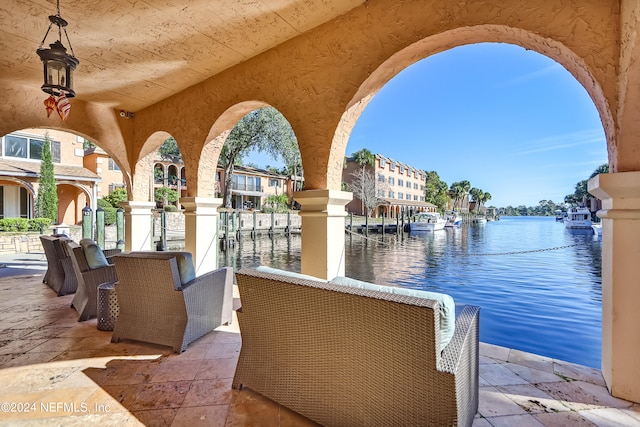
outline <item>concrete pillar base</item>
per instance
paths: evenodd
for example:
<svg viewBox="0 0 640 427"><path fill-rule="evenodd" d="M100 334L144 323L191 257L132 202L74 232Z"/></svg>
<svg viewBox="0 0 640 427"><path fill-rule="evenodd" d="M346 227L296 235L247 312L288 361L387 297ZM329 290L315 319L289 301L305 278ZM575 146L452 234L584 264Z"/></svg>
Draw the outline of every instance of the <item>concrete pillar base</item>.
<svg viewBox="0 0 640 427"><path fill-rule="evenodd" d="M196 275L201 275L217 268L218 241L217 237L218 207L222 205L222 199L218 198L186 197L179 200L184 209L185 221L185 250L192 253L193 260L195 265Z"/></svg>
<svg viewBox="0 0 640 427"><path fill-rule="evenodd" d="M602 373L610 393L616 397L640 403L640 365L637 361L640 354L640 289L637 282L640 275L640 265L638 256L640 252L640 172L622 172L624 173L601 174L588 181L588 192L602 200L602 209L597 214L602 220Z"/></svg>
<svg viewBox="0 0 640 427"><path fill-rule="evenodd" d="M129 202L122 202L121 205L124 211L125 222L125 251L145 251L152 250L152 210L156 203L150 202L127 201Z"/></svg>
<svg viewBox="0 0 640 427"><path fill-rule="evenodd" d="M294 193L294 198L302 207L300 214L302 221L302 250L301 273L328 280L338 276L345 276L345 261L344 256L345 246L345 218L347 214L344 207L352 200L352 193L334 190L323 189L321 190L310 190Z"/></svg>

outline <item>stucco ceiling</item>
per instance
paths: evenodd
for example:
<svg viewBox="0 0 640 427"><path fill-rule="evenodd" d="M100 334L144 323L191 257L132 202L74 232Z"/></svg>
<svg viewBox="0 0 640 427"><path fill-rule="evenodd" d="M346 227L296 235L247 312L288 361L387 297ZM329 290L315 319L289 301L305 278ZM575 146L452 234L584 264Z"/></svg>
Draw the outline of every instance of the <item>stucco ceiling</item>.
<svg viewBox="0 0 640 427"><path fill-rule="evenodd" d="M363 0L80 0L60 0L60 15L69 22L67 29L73 50L80 63L76 71L74 88L79 100L106 103L118 109L137 111L269 49L340 15L361 4ZM27 88L42 85L42 65L36 53L49 24L48 16L56 14L56 0L1 0L0 5L0 88L21 85ZM57 31L47 37L46 44L53 43L57 38ZM64 33L61 41L69 49Z"/></svg>

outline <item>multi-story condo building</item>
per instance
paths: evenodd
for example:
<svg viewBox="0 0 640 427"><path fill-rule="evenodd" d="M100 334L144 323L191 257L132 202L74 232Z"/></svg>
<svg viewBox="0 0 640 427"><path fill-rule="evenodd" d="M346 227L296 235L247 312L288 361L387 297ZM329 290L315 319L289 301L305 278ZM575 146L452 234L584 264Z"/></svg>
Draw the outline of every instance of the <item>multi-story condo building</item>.
<svg viewBox="0 0 640 427"><path fill-rule="evenodd" d="M394 218L404 212L411 214L423 211L436 211L436 206L425 201L425 188L426 174L422 170L379 154L375 154L375 164L365 166L365 171L371 174L375 181L375 192L379 203L372 215L375 217L382 216ZM346 167L343 171L343 181L349 185L353 182L353 174L362 168L353 158L347 158ZM354 193L354 198L346 207L348 212L358 215L364 215L363 204L358 195Z"/></svg>
<svg viewBox="0 0 640 427"><path fill-rule="evenodd" d="M116 162L101 148L90 145L85 150L85 139L70 133L43 129L27 129L0 137L0 218L10 218L15 217L32 218L36 216L35 205L39 183L41 157L45 134L49 135L58 195L58 223L77 224L82 221L82 209L88 206L96 211L98 199L106 196L116 188L125 186L122 173ZM266 197L286 193L291 199L296 179L260 169L238 166L235 170L232 183L233 208L260 210ZM167 187L175 189L180 197L186 196L187 184L184 164L178 159L158 159L154 166L154 188ZM224 187L224 170L219 166L216 173L216 194L221 197Z"/></svg>

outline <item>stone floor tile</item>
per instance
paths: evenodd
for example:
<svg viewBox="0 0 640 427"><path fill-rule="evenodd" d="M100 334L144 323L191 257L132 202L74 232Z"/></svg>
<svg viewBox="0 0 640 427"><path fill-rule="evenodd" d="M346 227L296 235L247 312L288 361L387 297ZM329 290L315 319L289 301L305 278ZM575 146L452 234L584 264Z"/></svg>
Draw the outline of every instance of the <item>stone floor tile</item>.
<svg viewBox="0 0 640 427"><path fill-rule="evenodd" d="M506 367L505 364L485 364L480 369L480 376L490 384L495 386L499 385L522 384L528 383L527 381L521 377L517 375L511 370Z"/></svg>
<svg viewBox="0 0 640 427"><path fill-rule="evenodd" d="M597 425L582 417L579 413L572 411L564 411L566 412L550 413L544 413L532 414L533 417L546 427L597 427Z"/></svg>
<svg viewBox="0 0 640 427"><path fill-rule="evenodd" d="M235 391L231 390L231 384L232 380L229 378L221 378L223 379L205 380L198 380L191 382L190 387L182 405L186 407L205 406L228 404L232 403Z"/></svg>
<svg viewBox="0 0 640 427"><path fill-rule="evenodd" d="M555 382L564 381L563 378L555 374L551 371L545 371L536 369L529 366L523 365L516 363L506 363L502 366L504 366L526 381L530 383Z"/></svg>
<svg viewBox="0 0 640 427"><path fill-rule="evenodd" d="M613 408L602 408L593 410L579 411L581 416L597 425L599 427L617 427L621 426L632 427L636 427L640 426L640 421L632 417L628 414L619 409Z"/></svg>
<svg viewBox="0 0 640 427"><path fill-rule="evenodd" d="M473 422L472 427L492 427L491 423L485 418L477 417L476 417Z"/></svg>
<svg viewBox="0 0 640 427"><path fill-rule="evenodd" d="M559 401L530 384L524 384L520 385L498 386L495 388L502 392L516 403L528 413L551 412L569 411L568 407L564 405Z"/></svg>
<svg viewBox="0 0 640 427"><path fill-rule="evenodd" d="M195 377L199 369L202 360L179 360L167 358L161 361L155 368L150 377L149 382L158 382L181 381L192 381Z"/></svg>
<svg viewBox="0 0 640 427"><path fill-rule="evenodd" d="M196 427L200 426L205 427L225 427L227 415L229 409L229 405L223 405L204 406L192 407L183 407L178 410L170 427Z"/></svg>
<svg viewBox="0 0 640 427"><path fill-rule="evenodd" d="M507 361L508 359L510 350L507 348L486 343L481 342L479 346L480 348L480 353L485 356L499 361Z"/></svg>
<svg viewBox="0 0 640 427"><path fill-rule="evenodd" d="M530 414L526 414L522 415L513 415L497 417L492 417L487 419L491 426L496 427L544 427L544 425Z"/></svg>
<svg viewBox="0 0 640 427"><path fill-rule="evenodd" d="M167 427L171 426L179 409L177 408L171 408L169 409L151 410L137 411L133 411L132 414L134 416L146 427Z"/></svg>
<svg viewBox="0 0 640 427"><path fill-rule="evenodd" d="M241 345L240 343L222 343L212 346L205 356L205 359L235 358L239 356Z"/></svg>
<svg viewBox="0 0 640 427"><path fill-rule="evenodd" d="M508 362L532 368L541 371L550 373L554 373L554 362L552 358L542 356L518 350L510 349Z"/></svg>
<svg viewBox="0 0 640 427"><path fill-rule="evenodd" d="M604 378L599 370L592 368L575 364L569 362L554 360L554 373L575 380L579 380L592 383L598 385L605 386Z"/></svg>
<svg viewBox="0 0 640 427"><path fill-rule="evenodd" d="M199 367L198 371L195 378L197 380L224 378L233 378L237 362L237 358L227 358L225 359L213 359L203 360Z"/></svg>
<svg viewBox="0 0 640 427"><path fill-rule="evenodd" d="M527 413L522 408L506 395L493 387L480 387L479 394L479 412L483 417L488 418L497 416L514 415L522 415Z"/></svg>
<svg viewBox="0 0 640 427"><path fill-rule="evenodd" d="M104 386L103 388L108 392L129 411L175 408L179 408L182 404L189 390L190 385L190 381L177 381L179 382L159 383L148 383L132 385L124 385Z"/></svg>
<svg viewBox="0 0 640 427"><path fill-rule="evenodd" d="M234 391L234 401L230 404L225 427L244 427L248 426L257 427L270 427L279 425L280 413L279 405L248 389L244 389L240 391Z"/></svg>

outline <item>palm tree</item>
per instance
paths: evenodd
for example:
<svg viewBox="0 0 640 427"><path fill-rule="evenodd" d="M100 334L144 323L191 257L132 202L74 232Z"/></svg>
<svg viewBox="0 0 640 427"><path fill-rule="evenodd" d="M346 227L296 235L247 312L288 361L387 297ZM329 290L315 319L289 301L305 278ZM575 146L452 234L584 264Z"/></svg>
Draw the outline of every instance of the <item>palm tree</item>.
<svg viewBox="0 0 640 427"><path fill-rule="evenodd" d="M375 163L375 156L368 149L364 148L352 154L353 159L355 163L362 167L363 173L367 165L368 166L373 166Z"/></svg>
<svg viewBox="0 0 640 427"><path fill-rule="evenodd" d="M490 200L492 197L490 193L488 192L484 192L481 199L481 205L484 206L486 202Z"/></svg>
<svg viewBox="0 0 640 427"><path fill-rule="evenodd" d="M480 189L475 187L470 189L470 194L476 204L475 208L476 212L479 212L484 194L484 192Z"/></svg>

